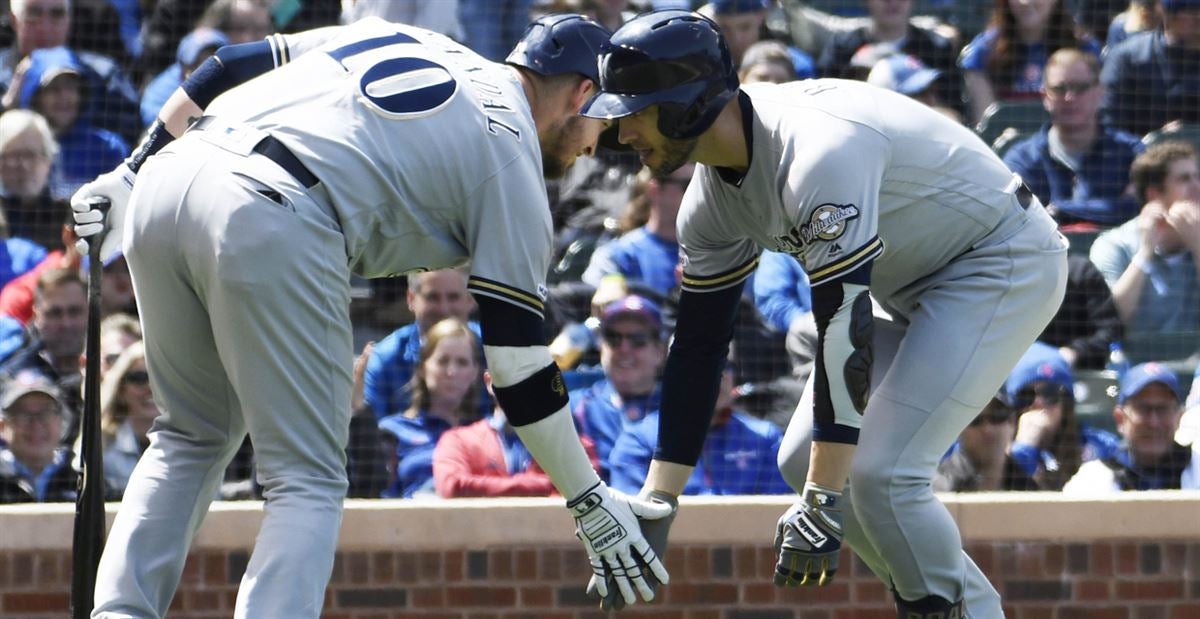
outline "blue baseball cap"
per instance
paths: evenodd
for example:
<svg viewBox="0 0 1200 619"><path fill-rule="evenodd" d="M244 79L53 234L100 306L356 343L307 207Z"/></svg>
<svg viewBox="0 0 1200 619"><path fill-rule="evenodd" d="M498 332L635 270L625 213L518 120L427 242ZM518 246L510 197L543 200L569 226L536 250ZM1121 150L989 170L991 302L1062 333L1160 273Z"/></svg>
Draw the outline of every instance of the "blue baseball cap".
<svg viewBox="0 0 1200 619"><path fill-rule="evenodd" d="M770 0L712 0L709 4L714 15L731 15L767 10L771 4Z"/></svg>
<svg viewBox="0 0 1200 619"><path fill-rule="evenodd" d="M1136 366L1127 371L1120 381L1118 399L1118 404L1124 404L1129 398L1134 396L1152 383L1158 383L1168 387L1179 401L1183 400L1179 383L1174 371L1156 362L1147 362Z"/></svg>
<svg viewBox="0 0 1200 619"><path fill-rule="evenodd" d="M1061 386L1069 391L1073 390L1073 376L1066 361L1055 347L1036 341L1017 363L1005 384L1005 390L1010 402L1015 402L1017 393L1034 382L1042 381Z"/></svg>
<svg viewBox="0 0 1200 619"><path fill-rule="evenodd" d="M657 330L661 330L663 326L661 310L653 301L638 295L630 295L611 303L604 308L601 315L601 326L606 325L619 318L638 318Z"/></svg>
<svg viewBox="0 0 1200 619"><path fill-rule="evenodd" d="M872 67L867 79L868 83L902 93L910 96L915 95L929 88L942 74L940 70L929 68L915 56L904 54L893 54L880 60Z"/></svg>
<svg viewBox="0 0 1200 619"><path fill-rule="evenodd" d="M230 43L228 37L221 31L211 28L197 28L184 37L180 42L177 51L177 63L187 66L195 64L203 50L220 48Z"/></svg>

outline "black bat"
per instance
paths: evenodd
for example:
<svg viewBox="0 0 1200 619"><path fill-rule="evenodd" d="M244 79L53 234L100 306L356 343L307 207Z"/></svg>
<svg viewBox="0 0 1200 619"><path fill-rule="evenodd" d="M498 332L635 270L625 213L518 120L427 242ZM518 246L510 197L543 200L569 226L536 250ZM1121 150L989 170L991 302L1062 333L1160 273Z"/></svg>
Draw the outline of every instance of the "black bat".
<svg viewBox="0 0 1200 619"><path fill-rule="evenodd" d="M99 405L100 393L100 296L102 273L100 247L103 233L89 239L88 292L88 304L83 413L81 417L81 473L79 481L74 524L72 554L71 619L87 619L93 609L95 584L98 565L105 541L106 528L104 499L105 491ZM92 203L106 213L110 205L108 199L94 198Z"/></svg>

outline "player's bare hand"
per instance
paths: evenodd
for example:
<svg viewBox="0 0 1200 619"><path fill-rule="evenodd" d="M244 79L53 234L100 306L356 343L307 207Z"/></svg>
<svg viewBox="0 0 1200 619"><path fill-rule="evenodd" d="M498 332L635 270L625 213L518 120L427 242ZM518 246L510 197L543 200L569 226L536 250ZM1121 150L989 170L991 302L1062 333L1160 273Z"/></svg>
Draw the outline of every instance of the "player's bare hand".
<svg viewBox="0 0 1200 619"><path fill-rule="evenodd" d="M791 507L778 521L775 543L777 558L774 582L777 586L824 586L830 582L837 571L843 536L841 506L842 493L807 482L803 490L800 501Z"/></svg>
<svg viewBox="0 0 1200 619"><path fill-rule="evenodd" d="M123 218L123 214L130 197L136 176L126 164L122 163L113 170L82 186L71 198L71 206L75 223L74 231L78 239L76 246L80 253L87 256L90 242L106 231L106 224L111 224L113 229ZM108 206L107 211L97 206L105 202Z"/></svg>
<svg viewBox="0 0 1200 619"><path fill-rule="evenodd" d="M655 520L669 516L674 510L671 505L632 497L610 489L602 481L566 503L576 519L576 536L585 544L592 569L596 593L602 598L609 597L610 583L614 584L625 604L635 604L638 595L647 603L655 598L654 590L647 581L645 570L661 584L669 583L669 576L659 557L643 535L638 519Z"/></svg>
<svg viewBox="0 0 1200 619"><path fill-rule="evenodd" d="M639 518L638 522L642 533L655 555L660 558L665 557L669 530L678 508L678 501L675 496L665 492L643 490L638 497L642 499L665 504L671 506L671 513L665 517L655 519ZM608 584L609 594L600 598L601 609L605 611L618 611L624 608L625 602L611 578ZM658 581L653 571L646 573L648 566L642 565L643 572L651 589L656 593L659 586L666 583ZM587 587L587 592L589 596L598 594L598 582L599 576L594 574Z"/></svg>

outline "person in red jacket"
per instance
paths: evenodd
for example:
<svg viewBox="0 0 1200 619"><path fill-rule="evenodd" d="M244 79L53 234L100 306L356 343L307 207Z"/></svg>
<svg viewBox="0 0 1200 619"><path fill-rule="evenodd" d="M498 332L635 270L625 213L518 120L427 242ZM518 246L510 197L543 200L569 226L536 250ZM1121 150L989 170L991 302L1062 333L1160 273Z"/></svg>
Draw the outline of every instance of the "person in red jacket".
<svg viewBox="0 0 1200 619"><path fill-rule="evenodd" d="M436 492L442 498L522 496L559 496L548 475L536 463L509 424L503 410L497 404L492 415L470 424L449 429L439 439L433 454L433 473ZM594 443L582 434L580 439L593 468L598 470L599 462ZM491 393L491 375L484 371L484 382Z"/></svg>

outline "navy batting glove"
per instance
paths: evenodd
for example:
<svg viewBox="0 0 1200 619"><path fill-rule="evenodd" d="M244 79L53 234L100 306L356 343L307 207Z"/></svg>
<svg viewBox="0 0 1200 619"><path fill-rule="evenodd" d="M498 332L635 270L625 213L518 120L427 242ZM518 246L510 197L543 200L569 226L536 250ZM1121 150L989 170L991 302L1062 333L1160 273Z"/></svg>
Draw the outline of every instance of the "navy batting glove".
<svg viewBox="0 0 1200 619"><path fill-rule="evenodd" d="M830 582L837 570L843 532L840 506L842 493L808 482L804 488L800 500L779 519L775 541L777 560L774 582L777 586L823 586Z"/></svg>

